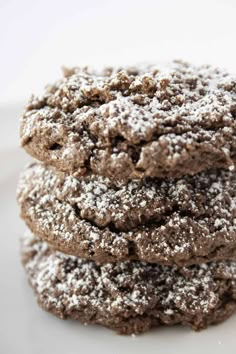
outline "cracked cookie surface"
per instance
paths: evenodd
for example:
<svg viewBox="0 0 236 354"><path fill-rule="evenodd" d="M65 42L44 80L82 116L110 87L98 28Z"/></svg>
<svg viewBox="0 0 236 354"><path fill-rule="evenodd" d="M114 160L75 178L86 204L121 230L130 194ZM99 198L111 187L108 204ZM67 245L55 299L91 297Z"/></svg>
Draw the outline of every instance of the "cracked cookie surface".
<svg viewBox="0 0 236 354"><path fill-rule="evenodd" d="M234 259L236 255L236 176L234 172L219 170L205 172L175 180L152 179L131 181L127 184L116 184L107 178L99 176L92 176L76 178L57 171L52 168L39 163L33 163L26 168L21 175L18 186L17 195L22 217L32 231L60 251L70 254L94 260L101 263L133 259L172 265L176 264L180 266L225 259Z"/></svg>
<svg viewBox="0 0 236 354"><path fill-rule="evenodd" d="M204 170L212 168L234 169L236 155L236 79L230 76L227 72L207 66L196 67L182 62L174 62L164 66L151 66L121 69L108 69L98 72L87 68L67 70L63 79L48 87L42 97L32 97L21 120L21 142L26 151L36 158L65 172L77 175L93 173L115 179L125 180L146 177L180 177L187 174L192 175Z"/></svg>
<svg viewBox="0 0 236 354"><path fill-rule="evenodd" d="M181 268L164 266L133 261L129 261L98 266L93 262L70 256L52 250L47 243L43 242L31 234L27 233L22 241L22 260L30 283L34 291L39 304L46 310L61 318L70 318L78 320L84 323L96 323L113 329L120 333L127 334L144 332L154 326L179 324L188 325L197 330L207 327L208 325L224 321L235 311L236 303L235 287L236 273L236 263L228 261Z"/></svg>

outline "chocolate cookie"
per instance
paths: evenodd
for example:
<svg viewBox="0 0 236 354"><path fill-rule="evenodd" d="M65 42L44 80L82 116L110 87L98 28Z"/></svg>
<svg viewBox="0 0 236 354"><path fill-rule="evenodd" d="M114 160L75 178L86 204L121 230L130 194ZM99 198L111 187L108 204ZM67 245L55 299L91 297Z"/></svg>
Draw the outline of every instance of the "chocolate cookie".
<svg viewBox="0 0 236 354"><path fill-rule="evenodd" d="M27 152L36 158L63 171L79 175L91 172L114 179L140 178L145 176L160 177L180 177L187 174L191 175L210 168L219 168L234 169L236 157L236 79L225 72L208 66L195 67L182 62L174 62L165 67L157 66L138 67L117 70L109 69L99 72L76 68L67 72L62 80L47 88L42 97L32 97L27 107L21 122L21 142Z"/></svg>
<svg viewBox="0 0 236 354"><path fill-rule="evenodd" d="M179 324L188 325L197 330L204 328L211 324L221 322L227 318L235 311L236 303L236 262L224 262L204 264L187 268L170 267L131 261L99 266L92 262L53 251L49 246L32 235L28 234L25 238L22 247L22 259L30 283L35 292L39 304L45 309L61 318L71 318L87 323L97 323L113 329L123 334L127 334L143 332L154 326Z"/></svg>
<svg viewBox="0 0 236 354"><path fill-rule="evenodd" d="M235 259L236 255L236 173L221 170L204 172L197 175L176 180L165 180L155 179L131 181L126 185L115 184L106 178L93 176L85 178L76 178L65 175L38 163L34 163L23 172L19 182L17 195L22 217L32 231L60 251L77 256L94 260L100 263L134 259L171 265L176 264L180 266L225 259Z"/></svg>

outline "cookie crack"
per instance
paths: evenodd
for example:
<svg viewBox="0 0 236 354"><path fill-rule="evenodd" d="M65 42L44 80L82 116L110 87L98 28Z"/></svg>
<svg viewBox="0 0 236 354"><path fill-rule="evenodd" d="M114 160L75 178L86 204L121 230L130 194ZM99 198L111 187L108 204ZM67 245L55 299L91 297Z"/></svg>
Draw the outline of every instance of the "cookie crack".
<svg viewBox="0 0 236 354"><path fill-rule="evenodd" d="M81 208L79 208L78 204L74 203L69 203L73 209L75 213L79 219L84 220L88 222L93 226L101 230L109 230L110 232L120 236L133 231L137 232L141 231L145 231L146 228L150 229L161 228L159 227L164 226L168 223L168 219L172 216L174 217L177 216L181 218L181 219L190 218L197 222L203 219L211 217L204 213L198 216L194 215L194 214L187 210L181 210L178 204L174 205L170 210L165 212L161 215L159 220L151 219L142 224L138 224L135 228L132 228L132 230L120 229L116 227L114 222L110 222L103 226L99 225L94 221L90 218L84 217L81 216ZM58 202L62 203L59 199Z"/></svg>

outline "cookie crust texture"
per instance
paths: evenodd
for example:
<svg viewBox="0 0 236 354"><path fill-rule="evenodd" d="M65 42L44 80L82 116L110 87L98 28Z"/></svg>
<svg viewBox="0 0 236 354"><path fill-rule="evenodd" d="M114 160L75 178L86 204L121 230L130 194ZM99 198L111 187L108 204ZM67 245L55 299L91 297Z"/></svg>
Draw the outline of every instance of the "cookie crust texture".
<svg viewBox="0 0 236 354"><path fill-rule="evenodd" d="M110 68L98 71L86 68L77 68L66 70L64 78L47 88L41 97L33 96L29 102L21 121L21 144L33 157L69 174L84 175L92 173L105 176L115 180L126 180L147 177L170 177L177 178L187 175L192 175L211 168L223 168L233 170L236 158L236 79L225 71L207 66L193 66L183 62L177 61L166 65L146 66L118 69Z"/></svg>
<svg viewBox="0 0 236 354"><path fill-rule="evenodd" d="M204 172L194 176L188 176L178 180L170 179L141 180L131 181L127 184L115 184L106 178L95 176L76 178L57 171L40 163L33 163L22 172L19 182L17 195L22 217L32 232L51 244L54 248L65 253L93 260L99 263L114 262L125 260L139 260L149 262L182 266L226 259L235 259L236 251L236 176L234 172L221 170Z"/></svg>
<svg viewBox="0 0 236 354"><path fill-rule="evenodd" d="M167 325L181 324L190 326L196 330L204 328L211 324L223 321L235 311L236 297L235 285L236 275L236 262L227 262L211 263L181 268L164 266L131 261L109 264L98 266L93 262L84 260L53 251L48 244L27 233L22 244L22 260L30 283L33 288L39 304L46 310L61 318L70 318L87 323L95 323L103 325L123 334L139 333L146 331L152 327Z"/></svg>

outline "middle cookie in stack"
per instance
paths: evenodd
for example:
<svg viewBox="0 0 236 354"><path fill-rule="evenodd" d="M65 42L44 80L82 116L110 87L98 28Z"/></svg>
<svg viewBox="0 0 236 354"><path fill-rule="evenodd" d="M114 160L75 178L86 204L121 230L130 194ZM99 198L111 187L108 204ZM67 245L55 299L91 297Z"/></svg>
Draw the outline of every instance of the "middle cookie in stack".
<svg viewBox="0 0 236 354"><path fill-rule="evenodd" d="M115 184L108 179L100 176L93 176L85 178L75 178L38 163L32 163L22 175L19 183L18 198L21 208L21 214L31 231L49 243L55 248L65 253L103 263L127 260L139 260L170 265L186 266L205 262L235 258L236 242L235 234L236 230L236 174L228 171L219 171L203 172L197 175L185 177L177 180L162 180L158 179L133 181L123 185Z"/></svg>

